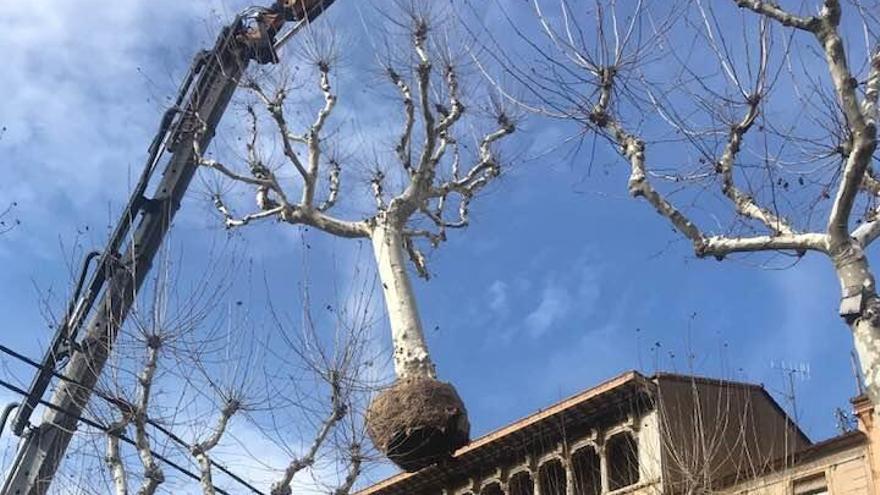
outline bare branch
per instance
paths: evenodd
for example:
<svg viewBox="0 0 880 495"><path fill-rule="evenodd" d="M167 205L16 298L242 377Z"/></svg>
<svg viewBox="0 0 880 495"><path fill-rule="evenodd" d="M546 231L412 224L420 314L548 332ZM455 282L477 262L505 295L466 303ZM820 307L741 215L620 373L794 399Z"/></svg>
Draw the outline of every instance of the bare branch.
<svg viewBox="0 0 880 495"><path fill-rule="evenodd" d="M350 494L357 479L360 475L363 459L361 452L361 446L357 443L353 443L349 448L349 468L346 476L341 485L333 493L333 495L346 495Z"/></svg>
<svg viewBox="0 0 880 495"><path fill-rule="evenodd" d="M412 93L410 88L403 79L393 68L389 67L387 73L393 84L397 87L401 94L403 101L405 119L403 128L398 143L395 148L397 156L403 167L407 172L412 173L412 137L415 120L415 106L413 100Z"/></svg>
<svg viewBox="0 0 880 495"><path fill-rule="evenodd" d="M4 234L10 231L20 224L20 220L16 219L8 219L12 212L17 206L17 202L12 202L4 209L0 213L0 235Z"/></svg>
<svg viewBox="0 0 880 495"><path fill-rule="evenodd" d="M309 175L302 163L299 157L294 150L292 142L299 140L289 129L283 113L283 107L287 94L283 88L279 88L276 94L273 98L269 98L259 84L252 79L247 85L263 102L266 109L273 119L277 126L282 143L284 154L293 165L305 182L308 183L309 179Z"/></svg>
<svg viewBox="0 0 880 495"><path fill-rule="evenodd" d="M825 0L820 17L821 21L815 31L815 35L822 45L831 78L853 140L853 147L845 163L840 184L829 216L828 229L834 243L840 246L849 242L849 219L856 196L876 146L876 126L866 119L860 107L855 88L854 79L848 65L843 43L838 30L841 14L840 3L836 0Z"/></svg>
<svg viewBox="0 0 880 495"><path fill-rule="evenodd" d="M865 86L865 94L862 106L862 112L866 121L867 125L871 125L876 127L876 122L878 114L878 96L880 96L880 46L877 46L870 58L870 68Z"/></svg>
<svg viewBox="0 0 880 495"><path fill-rule="evenodd" d="M330 382L332 391L331 400L332 410L321 426L311 445L304 455L291 461L285 470L281 479L272 484L270 495L291 495L291 489L290 484L297 473L313 465L318 452L337 423L343 419L348 412L348 407L344 402L342 385L340 381L341 377L338 373L331 371Z"/></svg>
<svg viewBox="0 0 880 495"><path fill-rule="evenodd" d="M329 74L329 66L321 62L319 66L320 76L320 87L324 97L324 104L307 134L308 158L307 180L303 191L302 204L309 207L313 204L320 160L322 152L320 134L336 103L336 97L331 88Z"/></svg>
<svg viewBox="0 0 880 495"><path fill-rule="evenodd" d="M793 27L803 30L812 31L816 30L817 19L812 17L803 17L791 14L783 9L776 2L769 0L734 0L737 5L741 8L746 8L758 13L766 16L786 26Z"/></svg>
<svg viewBox="0 0 880 495"><path fill-rule="evenodd" d="M247 109L253 120L252 137L248 145L249 163L251 176L244 176L233 171L223 164L213 159L206 158L202 153L199 143L199 139L193 139L194 160L201 166L214 169L231 180L258 187L257 199L258 204L263 210L274 207L274 205L268 206L271 201L269 197L269 191L275 193L283 203L287 204L286 196L275 176L257 157L255 147L255 142L257 138L256 117L251 106ZM199 119L202 127L199 133L204 133L207 127L205 122Z"/></svg>
<svg viewBox="0 0 880 495"><path fill-rule="evenodd" d="M379 211L384 210L386 206L383 194L384 190L383 182L385 177L383 172L380 170L376 170L371 178L370 183L376 206Z"/></svg>
<svg viewBox="0 0 880 495"><path fill-rule="evenodd" d="M854 230L851 236L862 248L865 248L875 241L880 235L880 218L878 218L877 208L872 213L872 218L868 221L861 224Z"/></svg>
<svg viewBox="0 0 880 495"><path fill-rule="evenodd" d="M807 251L828 252L828 238L827 234L811 233L803 234L784 234L772 236L765 236L734 238L719 236L711 236L704 239L702 245L702 250L698 253L702 256L712 256L720 258L732 253L777 250L788 250L800 253Z"/></svg>
<svg viewBox="0 0 880 495"><path fill-rule="evenodd" d="M471 197L491 180L500 173L500 168L492 148L492 144L513 133L516 129L515 125L506 114L500 114L497 120L500 127L484 136L481 140L479 147L479 159L470 169L465 176L457 180L449 181L434 188L430 193L430 197L442 197L452 192L456 192L466 197ZM453 175L458 175L455 170Z"/></svg>
<svg viewBox="0 0 880 495"><path fill-rule="evenodd" d="M162 341L158 335L150 335L147 341L147 361L143 369L137 376L139 388L138 397L133 419L135 427L135 441L139 457L144 469L144 478L141 487L138 491L138 495L150 495L154 494L159 485L165 481L164 475L152 452L146 429L148 416L148 409Z"/></svg>
<svg viewBox="0 0 880 495"><path fill-rule="evenodd" d="M220 195L216 195L214 199L214 207L223 215L226 228L232 228L244 226L253 221L274 217L282 213L287 207L280 205L256 213L250 214L240 218L236 218L230 211L223 201Z"/></svg>
<svg viewBox="0 0 880 495"><path fill-rule="evenodd" d="M722 175L722 191L734 204L737 212L746 217L755 219L760 221L772 231L778 234L790 234L794 233L790 225L782 218L765 208L761 208L752 197L744 193L735 185L733 171L735 159L741 148L743 137L753 125L758 115L758 108L760 95L753 95L746 116L738 123L731 128L727 145L718 164Z"/></svg>
<svg viewBox="0 0 880 495"><path fill-rule="evenodd" d="M195 443L191 448L191 453L196 459L199 466L200 474L200 482L202 489L204 495L215 495L215 491L212 476L212 464L208 453L217 445L226 431L230 419L241 407L241 403L235 399L228 399L221 411L216 423L210 436L203 441Z"/></svg>
<svg viewBox="0 0 880 495"><path fill-rule="evenodd" d="M280 218L284 221L293 224L306 224L320 229L326 232L340 237L351 238L361 238L368 237L370 232L369 226L366 221L345 221L337 219L314 209L307 209L296 206L292 206L282 210Z"/></svg>
<svg viewBox="0 0 880 495"><path fill-rule="evenodd" d="M866 191L876 196L880 196L880 181L874 175L872 169L868 168L862 180L862 188Z"/></svg>
<svg viewBox="0 0 880 495"><path fill-rule="evenodd" d="M445 236L442 232L442 230L440 234L427 230L423 229L405 229L403 233L406 237L413 238L423 238L427 239L430 244L434 246L438 245L446 240Z"/></svg>
<svg viewBox="0 0 880 495"><path fill-rule="evenodd" d="M321 212L325 212L334 206L338 198L340 187L340 178L341 168L339 164L336 160L330 160L329 181L329 186L328 188L329 192L328 196L317 209Z"/></svg>
<svg viewBox="0 0 880 495"><path fill-rule="evenodd" d="M428 33L428 26L426 22L420 19L416 24L413 35L414 45L419 61L416 71L419 96L420 111L425 131L425 140L419 162L416 168L415 189L425 181L424 176L429 173L429 168L432 164L438 134L435 125L435 120L430 102L430 80L432 69L432 65L425 46L427 41Z"/></svg>
<svg viewBox="0 0 880 495"><path fill-rule="evenodd" d="M464 112L465 108L461 101L459 94L459 87L458 78L454 68L451 64L445 68L447 89L449 94L450 109L437 126L437 133L444 133L460 119Z"/></svg>
<svg viewBox="0 0 880 495"><path fill-rule="evenodd" d="M113 481L114 491L115 495L127 495L128 491L128 485L125 465L121 459L119 445L119 435L123 434L129 423L129 419L123 414L123 419L115 422L110 425L107 431L107 451L105 461L111 473L111 477Z"/></svg>
<svg viewBox="0 0 880 495"><path fill-rule="evenodd" d="M269 180L245 176L234 172L224 165L212 159L205 158L197 151L196 158L200 166L216 170L228 178L243 183L260 187L273 187L273 183ZM198 148L197 143L194 147Z"/></svg>
<svg viewBox="0 0 880 495"><path fill-rule="evenodd" d="M667 218L675 228L694 243L695 249L698 254L703 251L704 236L695 224L653 188L646 173L645 152L645 146L643 141L625 132L616 121L608 121L607 125L611 130L620 146L622 154L629 160L631 169L628 184L628 190L632 196L645 198L656 210L659 214Z"/></svg>
<svg viewBox="0 0 880 495"><path fill-rule="evenodd" d="M426 280L430 279L430 274L427 269L427 263L424 254L413 244L411 237L404 237L404 247L409 257L416 269L420 277Z"/></svg>
<svg viewBox="0 0 880 495"><path fill-rule="evenodd" d="M143 481L137 492L138 495L153 495L160 484L164 482L164 475L154 456L146 430L154 378L156 373L162 340L157 334L150 334L146 340L147 358L141 371L136 375L137 381L136 401L132 404L116 397L110 402L120 411L122 419L111 424L107 431L107 454L106 461L115 485L117 494L128 493L126 468L120 456L119 443L121 437L132 422L135 430L134 444L143 468Z"/></svg>

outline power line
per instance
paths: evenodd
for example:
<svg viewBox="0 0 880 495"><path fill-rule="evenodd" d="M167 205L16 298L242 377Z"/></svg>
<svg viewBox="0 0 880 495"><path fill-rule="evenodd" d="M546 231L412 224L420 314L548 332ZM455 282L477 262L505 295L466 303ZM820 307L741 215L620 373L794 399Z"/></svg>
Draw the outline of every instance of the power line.
<svg viewBox="0 0 880 495"><path fill-rule="evenodd" d="M43 399L39 399L38 402L43 405L62 414L72 417L85 424L109 434L111 434L109 428L95 421L72 413ZM200 476L190 471L173 461L150 449L151 454L156 458L188 477L201 482ZM0 386L20 395L25 396L29 395L26 391L4 380L0 379ZM137 447L137 443L123 434L114 434L121 440L130 445ZM226 495L231 495L230 493L214 485L214 489L219 493Z"/></svg>
<svg viewBox="0 0 880 495"><path fill-rule="evenodd" d="M209 459L211 465L254 493L258 495L266 494L213 459ZM155 421L147 417L145 422L166 436L181 447L189 449L190 445L174 433ZM41 404L68 416L73 417L107 433L107 428L99 424L60 408L44 400L40 399ZM0 343L0 352L10 356L36 368L42 368L41 364L30 358ZM123 402L119 399L95 389L94 392L96 396L109 403L118 406ZM85 389L84 385L54 370L51 373L54 377ZM29 396L27 392L4 381L0 380L0 385L24 396ZM179 470L183 469L158 454L154 452L154 456ZM186 470L185 474L199 482L201 478ZM132 445L137 446L133 441L120 434L119 438ZM219 493L228 493L215 487Z"/></svg>

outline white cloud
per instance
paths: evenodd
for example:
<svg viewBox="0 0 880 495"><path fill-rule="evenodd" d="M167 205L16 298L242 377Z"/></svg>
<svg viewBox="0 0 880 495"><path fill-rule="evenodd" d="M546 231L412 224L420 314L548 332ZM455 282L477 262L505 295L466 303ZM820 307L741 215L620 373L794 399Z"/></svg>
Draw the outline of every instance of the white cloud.
<svg viewBox="0 0 880 495"><path fill-rule="evenodd" d="M592 313L600 297L597 269L585 255L572 263L569 271L563 274L551 273L546 275L538 304L524 317L524 325L527 332L532 338L538 338L552 330L555 326L564 325L566 320L580 320Z"/></svg>
<svg viewBox="0 0 880 495"><path fill-rule="evenodd" d="M571 308L571 299L565 288L551 281L544 287L539 304L534 310L527 315L524 322L529 335L534 338L540 337L547 333L551 328L562 320L568 315Z"/></svg>
<svg viewBox="0 0 880 495"><path fill-rule="evenodd" d="M0 50L4 55L3 75L0 79L0 126L7 129L0 136L0 151L3 155L0 201L17 201L22 225L16 238L30 251L55 256L56 235L67 239L76 228L89 224L95 233L115 216L141 168L153 132L192 55L209 41L218 26L205 27L211 5L225 0L202 2L176 2L172 0L86 0L62 3L53 0L0 1Z"/></svg>
<svg viewBox="0 0 880 495"><path fill-rule="evenodd" d="M509 311L508 294L509 289L507 284L504 281L496 280L489 286L489 308L495 313L502 316L506 315Z"/></svg>

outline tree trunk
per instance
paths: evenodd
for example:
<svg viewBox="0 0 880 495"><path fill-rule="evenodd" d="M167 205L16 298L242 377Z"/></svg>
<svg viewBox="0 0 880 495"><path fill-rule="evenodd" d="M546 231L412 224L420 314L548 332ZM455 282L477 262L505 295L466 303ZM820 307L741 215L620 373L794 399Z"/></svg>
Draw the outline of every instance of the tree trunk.
<svg viewBox="0 0 880 495"><path fill-rule="evenodd" d="M417 378L435 378L435 369L426 344L415 298L407 270L402 231L401 227L388 219L388 215L379 215L371 234L371 239L381 281L392 334L393 350L395 371L398 379Z"/></svg>
<svg viewBox="0 0 880 495"><path fill-rule="evenodd" d="M874 406L880 405L880 298L876 293L875 281L863 249L854 242L850 242L841 249L833 250L832 258L841 286L842 295L841 299L840 314L851 328L867 393Z"/></svg>

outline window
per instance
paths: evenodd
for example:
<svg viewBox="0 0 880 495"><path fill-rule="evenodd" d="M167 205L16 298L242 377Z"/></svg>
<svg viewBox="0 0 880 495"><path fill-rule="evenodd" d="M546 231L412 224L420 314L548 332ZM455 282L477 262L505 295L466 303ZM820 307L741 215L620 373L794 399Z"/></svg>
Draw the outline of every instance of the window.
<svg viewBox="0 0 880 495"><path fill-rule="evenodd" d="M597 495L601 494L601 469L600 458L595 449L591 446L587 446L574 452L571 459L575 489L575 493L579 495Z"/></svg>
<svg viewBox="0 0 880 495"><path fill-rule="evenodd" d="M826 495L829 493L824 472L809 476L793 481L793 495Z"/></svg>
<svg viewBox="0 0 880 495"><path fill-rule="evenodd" d="M638 446L632 434L628 432L623 432L612 436L606 443L607 474L609 487L610 490L616 490L637 483L639 479L638 450Z"/></svg>
<svg viewBox="0 0 880 495"><path fill-rule="evenodd" d="M553 459L544 463L539 469L539 483L541 495L566 495L566 485L567 477L565 469L561 461L557 459Z"/></svg>
<svg viewBox="0 0 880 495"><path fill-rule="evenodd" d="M532 477L528 472L520 471L511 477L508 483L508 495L534 495L534 485Z"/></svg>
<svg viewBox="0 0 880 495"><path fill-rule="evenodd" d="M480 495L504 495L502 490L500 484L496 482L494 482L485 486L484 486L480 492Z"/></svg>

